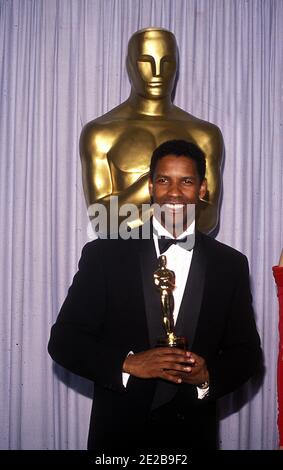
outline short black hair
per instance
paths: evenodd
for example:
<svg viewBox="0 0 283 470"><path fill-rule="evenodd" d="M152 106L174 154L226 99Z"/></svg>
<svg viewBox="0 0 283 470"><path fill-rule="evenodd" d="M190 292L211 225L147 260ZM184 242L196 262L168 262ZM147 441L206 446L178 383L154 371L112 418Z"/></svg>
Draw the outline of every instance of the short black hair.
<svg viewBox="0 0 283 470"><path fill-rule="evenodd" d="M173 155L177 157L182 156L192 159L196 162L197 172L199 176L201 182L205 179L206 166L205 153L194 143L183 140L171 140L163 143L155 149L152 155L150 165L150 179L153 180L154 175L158 161L162 158L169 155Z"/></svg>

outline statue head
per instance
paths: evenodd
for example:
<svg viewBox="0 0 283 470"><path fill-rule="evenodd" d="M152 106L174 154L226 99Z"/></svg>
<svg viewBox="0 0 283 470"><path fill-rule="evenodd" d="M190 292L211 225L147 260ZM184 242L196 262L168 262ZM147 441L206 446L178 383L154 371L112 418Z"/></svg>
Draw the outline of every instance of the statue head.
<svg viewBox="0 0 283 470"><path fill-rule="evenodd" d="M168 30L160 28L147 28L138 31L131 36L128 46L127 68L131 84L134 91L139 95L148 99L159 99L172 94L178 65L178 50L176 40L174 34Z"/></svg>

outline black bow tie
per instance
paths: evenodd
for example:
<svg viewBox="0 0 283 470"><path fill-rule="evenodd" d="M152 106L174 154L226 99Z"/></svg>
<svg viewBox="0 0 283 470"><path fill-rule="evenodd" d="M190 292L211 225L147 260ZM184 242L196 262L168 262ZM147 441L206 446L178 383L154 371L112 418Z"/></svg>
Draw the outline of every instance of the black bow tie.
<svg viewBox="0 0 283 470"><path fill-rule="evenodd" d="M180 239L173 239L162 236L158 239L159 248L160 252L160 255L166 251L173 244L177 245L184 249L188 251L190 251L194 248L195 238L195 234L192 234Z"/></svg>

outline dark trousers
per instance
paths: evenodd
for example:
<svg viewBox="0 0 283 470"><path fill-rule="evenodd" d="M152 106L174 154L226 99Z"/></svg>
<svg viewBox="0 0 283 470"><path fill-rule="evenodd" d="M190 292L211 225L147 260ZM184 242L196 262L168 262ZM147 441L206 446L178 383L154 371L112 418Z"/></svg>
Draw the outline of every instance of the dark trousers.
<svg viewBox="0 0 283 470"><path fill-rule="evenodd" d="M218 446L218 438L217 423L215 413L215 405L207 402L197 401L193 406L188 404L184 407L177 395L172 401L151 411L146 419L144 424L137 427L133 424L128 429L123 429L123 422L119 432L112 432L111 429L104 435L103 442L100 446L95 446L95 450L99 452L120 452L120 454L161 452L165 453L177 451L189 452L190 450L199 449L215 450Z"/></svg>
<svg viewBox="0 0 283 470"><path fill-rule="evenodd" d="M152 411L146 424L145 429L145 443L148 448L155 448L161 450L181 450L186 451L194 449L217 449L217 438L218 434L215 413L211 414L211 410L209 406L203 406L203 403L198 403L196 407L184 407L179 405L177 397L170 402Z"/></svg>

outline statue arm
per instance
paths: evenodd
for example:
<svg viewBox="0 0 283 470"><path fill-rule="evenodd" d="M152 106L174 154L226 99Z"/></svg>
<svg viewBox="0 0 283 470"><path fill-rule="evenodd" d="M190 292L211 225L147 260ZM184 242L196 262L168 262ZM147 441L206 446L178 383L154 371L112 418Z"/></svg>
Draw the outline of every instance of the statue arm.
<svg viewBox="0 0 283 470"><path fill-rule="evenodd" d="M107 154L108 150L107 143L110 149L112 143L109 137L104 130L97 129L92 125L86 125L81 134L80 141L80 153L82 165L82 173L85 198L88 206L94 203L102 203L108 210L110 198L113 195L119 196L119 207L123 204L130 203L138 205L149 202L148 182L149 176L149 171L143 174L132 184L122 191L116 191L112 179L110 167Z"/></svg>
<svg viewBox="0 0 283 470"><path fill-rule="evenodd" d="M107 197L103 198L104 199L99 202L103 202L106 206L109 201L111 195L115 195L119 196L119 206L126 204L135 204L139 206L144 203L149 203L149 194L148 187L149 173L147 172L141 176L132 184L124 190L119 192L114 192Z"/></svg>
<svg viewBox="0 0 283 470"><path fill-rule="evenodd" d="M217 204L219 199L221 184L221 168L223 157L224 147L222 133L218 127L214 126L214 127L207 139L202 146L206 156L206 162L207 166L206 173L208 181L208 189L207 200L212 204Z"/></svg>
<svg viewBox="0 0 283 470"><path fill-rule="evenodd" d="M205 153L207 166L206 171L206 175L208 186L207 194L203 200L201 200L198 209L198 220L199 218L198 226L201 232L208 233L217 225L219 213L218 215L219 205L219 200L221 192L221 167L224 151L224 147L222 134L220 130L216 125L209 132L203 134L199 142L200 146Z"/></svg>
<svg viewBox="0 0 283 470"><path fill-rule="evenodd" d="M109 196L112 192L112 182L110 169L105 148L105 144L98 131L90 125L86 125L82 131L80 138L80 154L82 166L82 171L83 185L85 197L88 206L102 198Z"/></svg>

